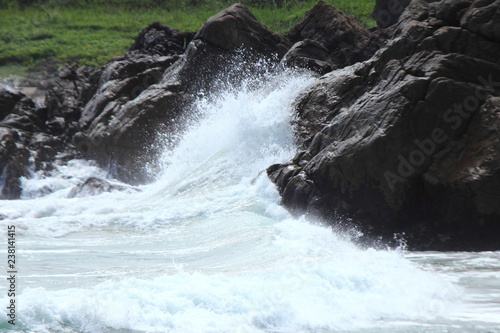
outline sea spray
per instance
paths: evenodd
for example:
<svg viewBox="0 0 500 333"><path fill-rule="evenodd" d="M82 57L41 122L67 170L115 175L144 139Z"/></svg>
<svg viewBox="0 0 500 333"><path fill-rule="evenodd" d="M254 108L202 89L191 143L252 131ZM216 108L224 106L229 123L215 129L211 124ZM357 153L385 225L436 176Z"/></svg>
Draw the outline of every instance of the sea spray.
<svg viewBox="0 0 500 333"><path fill-rule="evenodd" d="M434 273L419 268L406 259L401 252L360 249L331 230L306 219L294 219L281 205L278 193L263 171L267 166L290 159L295 152L290 122L295 98L314 78L285 71L268 76L268 83L242 84L237 89L221 90L217 97L200 97L194 110L199 120L184 133L173 151L165 154L165 170L155 183L141 187L138 193L111 192L92 197L67 199L66 195L73 184L42 197L11 202L0 201L0 208L6 218L0 221L0 227L15 223L18 233L21 278L19 284L18 329L37 332L95 332L127 330L145 332L324 332L380 329L403 322L402 327L414 322L427 323L446 313L460 296L457 287ZM7 328L4 319L0 319L0 328ZM78 173L92 166L80 165ZM40 178L32 182L48 181Z"/></svg>

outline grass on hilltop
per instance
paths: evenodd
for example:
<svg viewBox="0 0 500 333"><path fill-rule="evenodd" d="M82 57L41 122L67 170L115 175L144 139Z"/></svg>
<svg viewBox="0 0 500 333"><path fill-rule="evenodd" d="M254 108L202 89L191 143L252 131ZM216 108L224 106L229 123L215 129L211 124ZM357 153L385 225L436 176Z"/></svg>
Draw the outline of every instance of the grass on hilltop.
<svg viewBox="0 0 500 333"><path fill-rule="evenodd" d="M196 31L204 22L209 17L230 5L233 1L223 0L186 0L173 3L165 0L48 0L44 1L24 0L15 1L0 0L0 77L14 74L23 75L28 66L32 70L54 68L63 63L70 62L94 66L101 65L114 56L123 54L132 43L134 38L142 27L154 21L159 21L169 26L185 31ZM241 2L247 5L255 16L271 30L282 33L290 29L317 1L307 0L271 0L246 0ZM368 28L376 24L370 16L375 0L333 0L328 2L350 15ZM26 6L20 6L20 2L36 2Z"/></svg>

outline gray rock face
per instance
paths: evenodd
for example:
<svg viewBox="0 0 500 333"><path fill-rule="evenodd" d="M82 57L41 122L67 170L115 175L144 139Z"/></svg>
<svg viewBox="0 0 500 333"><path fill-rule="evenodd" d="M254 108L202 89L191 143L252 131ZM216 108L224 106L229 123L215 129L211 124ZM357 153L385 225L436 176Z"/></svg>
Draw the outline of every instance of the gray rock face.
<svg viewBox="0 0 500 333"><path fill-rule="evenodd" d="M292 28L287 34L287 37L294 43L307 39L314 41L324 46L330 53L331 58L336 67L342 67L353 64L359 61L365 60L372 56L374 52L378 49L378 45L371 40L373 34L356 21L344 13L336 9L331 5L320 0L311 10L306 13L299 23Z"/></svg>
<svg viewBox="0 0 500 333"><path fill-rule="evenodd" d="M0 199L16 199L20 197L21 193L20 181L19 177L27 175L27 168L29 161L29 152L21 142L18 131L1 126L0 127Z"/></svg>
<svg viewBox="0 0 500 333"><path fill-rule="evenodd" d="M78 123L78 132L74 135L73 140L77 150L86 158L93 159L103 166L114 167L116 175L133 183L139 183L147 180L141 176L146 173L139 168L146 164L145 156L151 143L156 126L169 109L168 100L171 95L161 89L156 89L157 95L152 94L150 89L148 95L141 95L145 90L159 81L164 70L178 59L177 55L173 57L150 56L138 53L130 53L123 57L118 58L109 63L102 72L96 93L83 108Z"/></svg>
<svg viewBox="0 0 500 333"><path fill-rule="evenodd" d="M33 161L36 168L40 169L45 161L52 158L46 155L49 153L46 146L49 135L43 138L38 135L45 130L45 123L47 116L46 109L42 108L37 108L32 100L22 93L0 90L0 112L3 112L3 119L0 120L0 199L16 199L20 197L22 191L20 177L24 176L28 176L28 168L30 165L30 158L33 154Z"/></svg>
<svg viewBox="0 0 500 333"><path fill-rule="evenodd" d="M304 148L290 163L269 167L268 173L278 186L285 204L297 213L306 212L320 216L333 224L350 217L366 235L391 240L395 234L405 234L411 249L499 249L497 236L500 231L500 103L500 40L496 34L500 29L500 2L448 0L443 2L412 1L395 26L393 40L371 60L327 74L297 104L298 121L296 129Z"/></svg>
<svg viewBox="0 0 500 333"><path fill-rule="evenodd" d="M320 74L325 74L337 68L331 59L329 51L321 44L311 40L307 39L302 41L301 41L294 44L281 60L281 64L285 66L305 68Z"/></svg>

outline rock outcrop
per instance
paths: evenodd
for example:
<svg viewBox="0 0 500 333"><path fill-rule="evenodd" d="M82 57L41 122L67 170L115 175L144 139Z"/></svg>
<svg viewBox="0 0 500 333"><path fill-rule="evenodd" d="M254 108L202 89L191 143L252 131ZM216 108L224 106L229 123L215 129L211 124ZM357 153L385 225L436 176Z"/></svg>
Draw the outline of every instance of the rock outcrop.
<svg viewBox="0 0 500 333"><path fill-rule="evenodd" d="M303 67L323 74L334 69L339 53L355 39L369 41L371 33L349 17L321 1L289 34L295 45L286 37L270 31L243 5L235 4L208 19L196 33L185 33L155 22L142 29L127 53L98 68L63 66L54 78L46 82L44 86L48 90L43 107L36 106L31 99L4 91L0 97L2 125L15 129L20 145L31 151L36 169L47 167L56 156L81 157L94 160L116 177L131 184L140 184L154 179L159 154L174 146L189 116L186 110L198 95L235 85L249 75L257 75L263 69L255 65L256 61L265 57L269 62L286 66ZM317 31L313 29L312 24L319 24ZM317 23L316 16L323 12ZM17 189L12 197L19 196ZM342 59L342 65L348 64Z"/></svg>
<svg viewBox="0 0 500 333"><path fill-rule="evenodd" d="M170 93L160 88L155 90L156 95L150 94L146 97L143 92L161 80L163 71L177 60L179 56L158 56L132 52L107 64L101 73L96 92L85 106L81 109L81 115L78 121L78 132L73 136L73 141L79 153L87 158L96 160L99 164L110 168L118 178L135 184L146 181L146 173L142 168L149 158L148 151L153 141L155 131L160 130L157 126L163 118L168 118L169 101L176 97L176 93Z"/></svg>
<svg viewBox="0 0 500 333"><path fill-rule="evenodd" d="M327 74L297 103L297 134L304 148L290 163L269 167L268 173L278 186L283 198L283 203L297 213L309 212L336 224L351 221L372 239L381 236L386 241L403 234L412 249L499 249L497 235L500 231L500 60L500 1L450 0L435 2L414 0L401 15L389 44L368 61Z"/></svg>
<svg viewBox="0 0 500 333"><path fill-rule="evenodd" d="M20 177L29 177L30 172L52 170L54 160L65 160L77 157L78 154L71 142L78 126L77 122L81 114L81 109L88 101L95 92L95 76L100 70L86 67L80 68L74 66L63 66L54 78L36 84L48 91L43 101L36 103L38 92L33 96L28 96L23 93L15 91L15 88L1 88L0 93L0 130L1 134L0 147L0 199L16 199L20 197L22 191ZM22 88L18 90L31 90Z"/></svg>
<svg viewBox="0 0 500 333"><path fill-rule="evenodd" d="M21 142L21 139L18 132L9 128L2 126L0 126L0 191L0 199L18 199L21 193L21 188L20 177L27 175L27 168L29 161L29 152Z"/></svg>
<svg viewBox="0 0 500 333"><path fill-rule="evenodd" d="M24 94L3 89L0 93L0 199L18 199L21 193L21 184L20 177L28 176L28 166L33 162L39 167L45 160L42 151L44 147L39 145L44 140L37 140L35 135L45 129L46 109L42 108L36 108L35 103ZM33 150L33 156L29 151Z"/></svg>
<svg viewBox="0 0 500 333"><path fill-rule="evenodd" d="M254 60L266 57L278 64L281 55L287 52L292 44L284 37L270 31L252 15L246 7L240 4L235 4L211 18L195 33L185 33L155 22L142 29L127 53L98 68L83 67L66 65L60 68L55 77L43 83L43 88L48 91L41 106L23 94L4 89L0 91L0 128L3 140L0 148L1 198L18 198L21 193L19 177L30 175L28 170L35 171L50 167L54 160L81 157L95 160L120 180L133 184L143 183L154 179L155 163L160 152L176 144L175 139L181 131L188 116L186 110L199 93L218 89L227 84L234 84L257 69L253 65ZM170 138L159 141L159 134Z"/></svg>
<svg viewBox="0 0 500 333"><path fill-rule="evenodd" d="M283 37L268 30L256 19L246 7L237 3L209 19L198 31L183 54L172 54L168 56L139 53L130 53L123 57L117 58L107 65L101 75L96 93L83 109L79 124L79 131L74 138L74 142L81 154L88 158L94 159L102 165L108 165L117 178L133 184L143 183L153 179L155 167L154 162L165 147L161 145L175 145L175 139L165 140L159 144L158 133L166 135L177 134L182 130L186 108L194 99L199 92L217 89L217 78L224 77L223 82L240 80L251 68L230 61L237 53L245 53L244 58L248 60L286 52L291 44ZM154 26L143 30L132 49L140 49L150 32L162 30Z"/></svg>
<svg viewBox="0 0 500 333"><path fill-rule="evenodd" d="M305 16L285 35L294 43L299 42L306 39L314 41L320 44L330 52L330 56L335 66L340 68L367 59L373 55L380 45L375 42L376 37L359 23L341 11L338 10L331 5L320 0L310 11L306 12Z"/></svg>
<svg viewBox="0 0 500 333"><path fill-rule="evenodd" d="M200 40L222 50L231 51L242 47L248 50L252 50L272 54L277 54L283 56L290 47L290 43L287 39L280 35L270 31L261 23L256 18L243 4L235 4L208 19L195 35L195 39Z"/></svg>
<svg viewBox="0 0 500 333"><path fill-rule="evenodd" d="M142 53L163 56L171 56L183 53L186 47L191 41L195 34L191 32L182 32L167 26L159 22L153 22L142 29L129 49L129 51L134 51L136 50Z"/></svg>

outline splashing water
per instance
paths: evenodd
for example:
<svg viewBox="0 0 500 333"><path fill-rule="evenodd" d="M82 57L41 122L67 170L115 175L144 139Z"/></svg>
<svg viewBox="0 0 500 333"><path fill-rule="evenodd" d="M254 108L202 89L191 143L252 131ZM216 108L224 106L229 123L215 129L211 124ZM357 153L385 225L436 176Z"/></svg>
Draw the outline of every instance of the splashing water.
<svg viewBox="0 0 500 333"><path fill-rule="evenodd" d="M492 332L500 326L492 317L482 316L479 325L468 324L475 313L463 298L464 290L455 272L436 270L434 263L439 254L432 255L386 250L360 249L330 229L305 220L292 218L279 204L279 194L264 172L267 166L290 159L294 153L292 129L290 125L293 101L315 79L307 75L285 72L265 74L266 84L248 80L239 87L197 101L191 113L200 121L192 123L174 150L163 155L165 169L155 183L140 187L141 192L112 192L93 197L66 199L72 186L89 175L105 176L102 171L83 161L74 161L68 166L59 166L59 171L49 178L35 177L23 181L24 200L0 202L0 228L16 225L19 262L17 329L32 332L387 332L442 332L466 325L472 333L485 327ZM12 329L6 320L6 306L1 307L0 331ZM0 286L1 304L7 304L5 283ZM490 253L492 262L500 262L498 253ZM53 193L35 198L43 193L47 185ZM487 313L499 305L490 301Z"/></svg>

